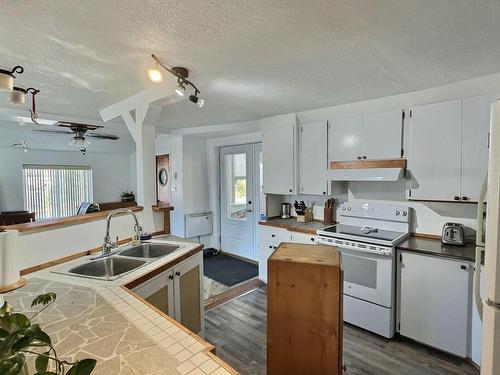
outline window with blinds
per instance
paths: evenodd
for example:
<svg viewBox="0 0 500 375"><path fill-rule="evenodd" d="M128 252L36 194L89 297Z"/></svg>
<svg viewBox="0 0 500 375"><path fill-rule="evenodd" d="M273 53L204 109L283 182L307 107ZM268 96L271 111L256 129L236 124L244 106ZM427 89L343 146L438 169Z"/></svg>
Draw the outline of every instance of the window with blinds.
<svg viewBox="0 0 500 375"><path fill-rule="evenodd" d="M78 208L82 202L93 202L93 192L92 171L90 167L86 166L39 165L23 165L23 178L25 210L35 213L36 220L43 220L76 215Z"/></svg>

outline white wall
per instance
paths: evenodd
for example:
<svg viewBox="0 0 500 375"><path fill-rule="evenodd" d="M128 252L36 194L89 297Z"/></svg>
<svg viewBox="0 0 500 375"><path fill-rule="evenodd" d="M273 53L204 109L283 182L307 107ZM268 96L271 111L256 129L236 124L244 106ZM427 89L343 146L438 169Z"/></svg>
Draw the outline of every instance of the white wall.
<svg viewBox="0 0 500 375"><path fill-rule="evenodd" d="M131 181L135 180L135 173L132 177L130 158L128 154L87 153L85 156L78 152L36 150L30 150L26 153L18 149L0 148L0 207L2 211L23 209L23 197L22 170L23 164L51 164L74 165L86 165L92 168L94 187L94 202L104 202L121 201L120 192L132 188Z"/></svg>

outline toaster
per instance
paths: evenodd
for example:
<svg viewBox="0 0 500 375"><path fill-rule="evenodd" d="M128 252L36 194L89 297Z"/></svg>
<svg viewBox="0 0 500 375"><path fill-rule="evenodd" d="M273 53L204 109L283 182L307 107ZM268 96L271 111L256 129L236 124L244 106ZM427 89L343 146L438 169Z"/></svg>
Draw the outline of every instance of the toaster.
<svg viewBox="0 0 500 375"><path fill-rule="evenodd" d="M465 245L464 228L463 224L457 223L447 223L443 226L442 235L442 243L446 244L457 245L461 246Z"/></svg>

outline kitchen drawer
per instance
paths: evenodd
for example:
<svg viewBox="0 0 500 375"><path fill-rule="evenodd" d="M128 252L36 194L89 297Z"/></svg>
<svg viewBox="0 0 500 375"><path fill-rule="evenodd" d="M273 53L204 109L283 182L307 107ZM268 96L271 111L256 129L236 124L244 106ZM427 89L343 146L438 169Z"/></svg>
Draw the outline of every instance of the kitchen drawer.
<svg viewBox="0 0 500 375"><path fill-rule="evenodd" d="M269 226L259 225L259 234L258 232L259 243L266 242L276 243L278 244L282 242L286 242L291 240L290 232L287 229Z"/></svg>
<svg viewBox="0 0 500 375"><path fill-rule="evenodd" d="M293 232L292 230L291 235L291 242L296 243L311 244L315 244L317 241L317 236L313 234L309 234L300 232Z"/></svg>

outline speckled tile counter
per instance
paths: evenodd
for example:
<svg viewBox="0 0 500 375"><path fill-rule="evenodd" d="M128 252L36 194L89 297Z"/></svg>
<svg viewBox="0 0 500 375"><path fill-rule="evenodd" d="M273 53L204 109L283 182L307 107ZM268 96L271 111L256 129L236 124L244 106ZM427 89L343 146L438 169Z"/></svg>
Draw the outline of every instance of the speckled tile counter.
<svg viewBox="0 0 500 375"><path fill-rule="evenodd" d="M278 227L293 231L310 234L316 234L317 230L321 230L328 226L332 225L334 224L326 225L321 222L315 221L305 223L299 222L294 218L285 219L277 218L272 218L264 221L259 221L259 224L262 225Z"/></svg>
<svg viewBox="0 0 500 375"><path fill-rule="evenodd" d="M172 319L150 307L142 300L136 297L122 286L132 280L172 261L175 257L200 249L197 244L184 242L178 254L173 254L130 273L114 281L106 281L55 274L48 269L34 273L29 276L27 285L3 296L19 312L30 313L35 311L29 306L36 295L52 291L57 294L56 302L35 318L52 338L59 356L63 359L73 360L89 357L97 359L98 363L93 373L98 375L127 374L149 374L153 375L182 374L202 374L225 375L237 372L213 354L213 346L188 330ZM77 263L85 260L78 260L70 263ZM30 366L34 367L31 359Z"/></svg>

